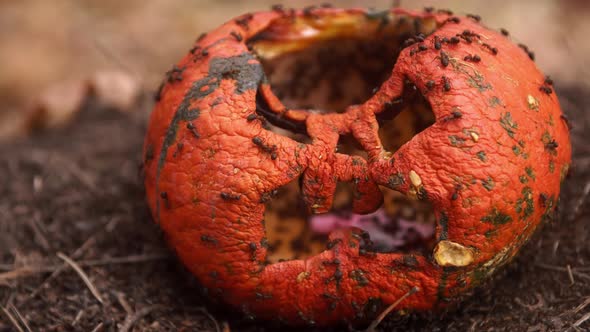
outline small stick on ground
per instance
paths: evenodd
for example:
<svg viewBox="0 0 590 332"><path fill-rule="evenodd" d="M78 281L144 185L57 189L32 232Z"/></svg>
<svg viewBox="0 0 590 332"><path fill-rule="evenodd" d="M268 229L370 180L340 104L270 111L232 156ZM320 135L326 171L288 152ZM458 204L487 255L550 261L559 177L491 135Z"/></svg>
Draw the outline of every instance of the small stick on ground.
<svg viewBox="0 0 590 332"><path fill-rule="evenodd" d="M590 319L590 312L588 312L573 324L573 327L578 327L586 321Z"/></svg>
<svg viewBox="0 0 590 332"><path fill-rule="evenodd" d="M374 332L376 327L380 324L383 319L398 305L404 300L408 297L414 294L419 291L419 287L414 287L411 289L396 301L393 303L382 312L369 326L365 331L366 332Z"/></svg>
<svg viewBox="0 0 590 332"><path fill-rule="evenodd" d="M77 314L71 324L73 326L71 327L75 327L84 315L85 312L82 308Z"/></svg>
<svg viewBox="0 0 590 332"><path fill-rule="evenodd" d="M131 329L135 323L144 317L148 315L154 310L158 309L162 307L161 305L154 305L146 307L145 307L137 311L133 314L131 315L127 315L127 316L124 322L119 330L119 332L126 332L131 331Z"/></svg>
<svg viewBox="0 0 590 332"><path fill-rule="evenodd" d="M88 277L78 264L75 262L70 258L64 254L58 251L57 256L61 259L63 260L67 263L75 270L97 300L102 304L104 304L104 302L99 292L95 286L92 283Z"/></svg>
<svg viewBox="0 0 590 332"><path fill-rule="evenodd" d="M16 315L20 321L24 326L28 332L32 332L32 330L29 325L27 320L23 317L14 305L10 304L9 307Z"/></svg>
<svg viewBox="0 0 590 332"><path fill-rule="evenodd" d="M102 330L104 324L102 322L98 324L91 332L97 332Z"/></svg>
<svg viewBox="0 0 590 332"><path fill-rule="evenodd" d="M122 308L126 311L127 315L132 315L134 312L130 305L125 298L124 294L120 292L116 292L116 297L118 301Z"/></svg>
<svg viewBox="0 0 590 332"><path fill-rule="evenodd" d="M554 257L556 255L558 248L560 244L560 241L558 240L554 242L553 247L552 253Z"/></svg>
<svg viewBox="0 0 590 332"><path fill-rule="evenodd" d="M22 303L25 303L34 298L40 293L47 284L53 280L69 266L65 263L57 269L34 290ZM96 243L97 239L97 233L93 233L85 242L72 253L70 257L73 259L77 259L81 258L84 253L92 246ZM108 222L104 228L108 230L115 226L119 222L119 218L114 218Z"/></svg>
<svg viewBox="0 0 590 332"><path fill-rule="evenodd" d="M33 233L35 241L40 247L46 251L50 251L50 246L49 242L44 234L43 230L41 229L42 227L41 221L40 221L38 216L35 216L31 219L27 219L27 223L29 227L30 227Z"/></svg>
<svg viewBox="0 0 590 332"><path fill-rule="evenodd" d="M140 263L158 260L164 260L172 258L169 254L159 254L149 254L135 255L120 257L115 257L107 258L96 260L88 260L80 262L80 266L101 266L115 264L127 264Z"/></svg>
<svg viewBox="0 0 590 332"><path fill-rule="evenodd" d="M7 281L12 279L16 279L38 273L42 273L44 271L38 270L34 267L22 267L7 272L1 273L0 274L0 281Z"/></svg>
<svg viewBox="0 0 590 332"><path fill-rule="evenodd" d="M103 259L79 261L77 265L81 267L94 266L101 266L119 264L134 264L160 260L165 260L170 259L170 255L166 254L159 254L154 254L133 255L122 257L112 257ZM26 266L22 267L2 273L0 273L0 282L19 278L41 273L53 272L61 267L61 265L56 266Z"/></svg>
<svg viewBox="0 0 590 332"><path fill-rule="evenodd" d="M550 265L541 263L538 263L534 265L544 269L555 271L564 272L568 272L568 269L564 267ZM572 275L576 276L583 279L590 280L590 275L576 271L575 272L575 268L571 269Z"/></svg>
<svg viewBox="0 0 590 332"><path fill-rule="evenodd" d="M570 286L574 285L575 283L575 281L573 273L570 265L568 263L566 266L568 274L570 281Z"/></svg>
<svg viewBox="0 0 590 332"><path fill-rule="evenodd" d="M64 264L52 272L52 274L48 277L22 302L25 303L31 299L36 297L43 289L43 288L58 276L68 267L68 263L64 263ZM94 236L89 237L81 246L72 253L71 257L74 259L80 258L87 249L96 242Z"/></svg>
<svg viewBox="0 0 590 332"><path fill-rule="evenodd" d="M2 307L2 310L8 318L14 327L18 332L24 332L24 331L18 322L6 308Z"/></svg>
<svg viewBox="0 0 590 332"><path fill-rule="evenodd" d="M590 304L590 297L587 297L583 303L582 303L574 309L574 313L577 313L584 309L584 308Z"/></svg>
<svg viewBox="0 0 590 332"><path fill-rule="evenodd" d="M217 332L221 332L219 325L215 318L209 313L207 309L203 307L196 308L209 318L213 323L215 327L215 331ZM229 330L229 325L228 328Z"/></svg>

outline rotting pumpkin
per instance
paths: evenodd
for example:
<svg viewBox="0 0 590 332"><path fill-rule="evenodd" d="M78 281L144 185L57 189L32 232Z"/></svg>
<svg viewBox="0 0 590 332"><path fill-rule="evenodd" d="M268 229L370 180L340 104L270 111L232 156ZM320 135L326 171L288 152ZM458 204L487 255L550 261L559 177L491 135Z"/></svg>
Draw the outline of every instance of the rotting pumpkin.
<svg viewBox="0 0 590 332"><path fill-rule="evenodd" d="M272 11L243 15L200 37L189 53L169 72L157 95L144 146L145 184L152 214L181 260L212 295L239 308L250 317L281 320L293 324L333 324L343 321L358 323L373 318L384 308L409 293L396 309L425 310L446 305L491 275L493 271L510 260L541 223L552 218L562 181L568 170L571 152L568 129L550 82L534 65L530 50L517 47L507 36L480 25L478 16L458 17L447 11L414 12L398 9L376 12L359 9L309 8L291 11L277 6ZM338 193L346 195L344 207L355 216L374 213L392 205L428 202L432 208L432 236L422 242L422 248L402 251L372 246L371 235L357 228L341 228L331 232L322 250L308 248L287 260L274 258L264 221L272 218L285 219L285 212L306 218L335 209ZM387 203L391 192L412 200L407 203ZM284 190L300 193L300 200L275 197ZM435 117L425 124L418 121L426 109ZM309 211L300 208L302 200Z"/></svg>

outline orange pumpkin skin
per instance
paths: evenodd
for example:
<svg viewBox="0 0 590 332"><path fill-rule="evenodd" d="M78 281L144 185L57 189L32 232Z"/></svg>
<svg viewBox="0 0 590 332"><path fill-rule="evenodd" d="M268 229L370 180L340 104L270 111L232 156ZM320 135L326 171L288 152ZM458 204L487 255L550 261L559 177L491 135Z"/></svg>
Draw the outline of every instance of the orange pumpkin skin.
<svg viewBox="0 0 590 332"><path fill-rule="evenodd" d="M402 50L391 76L365 104L349 107L345 113L320 115L299 111L283 111L287 117L304 123L313 142L306 145L264 129L259 121L250 121L256 110L256 93L259 88L274 108L286 110L271 93L261 65L245 44L247 40L286 15L302 20L307 11L273 11L245 15L210 32L172 70L151 116L144 147L147 197L153 216L182 262L213 295L257 318L277 319L294 324L333 324L341 321L358 322L373 318L365 315L368 305L388 306L415 287L417 291L400 303L397 309L428 310L452 302L513 257L539 224L551 218L558 199L561 182L570 164L571 152L568 129L555 94L529 56L507 38L469 18L451 16L445 13L414 12L395 9L388 14L436 20L439 28L422 42ZM329 249L308 259L266 264L265 232L263 222L264 202L274 190L301 175L304 199L317 213L329 210L336 181L355 181L363 197L354 203L356 213L375 211L382 199L378 184L432 202L437 217L436 240L440 242L433 255L364 252L363 239L356 230L339 230L330 235ZM412 81L430 103L437 121L392 154L384 150L379 139L375 115L383 110L387 103L402 95L405 79ZM370 156L367 160L334 152L339 134L353 134ZM367 10L321 8L313 10L314 19L320 20L343 16L368 17ZM465 29L476 35L471 42L444 43L439 50L435 42L464 34ZM475 53L481 61L469 61ZM418 51L418 45L425 45L427 49Z"/></svg>

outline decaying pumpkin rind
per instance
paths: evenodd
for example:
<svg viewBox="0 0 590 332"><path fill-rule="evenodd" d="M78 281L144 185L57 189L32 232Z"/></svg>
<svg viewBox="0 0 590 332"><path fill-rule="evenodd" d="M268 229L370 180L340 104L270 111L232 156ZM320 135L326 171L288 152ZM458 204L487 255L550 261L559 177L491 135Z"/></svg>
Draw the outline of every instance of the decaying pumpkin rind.
<svg viewBox="0 0 590 332"><path fill-rule="evenodd" d="M259 121L248 121L247 116L255 113L257 88L267 85L261 64L244 42L284 15L304 16L310 13L274 11L245 15L229 22L200 39L188 55L170 72L151 117L144 148L147 197L152 213L183 263L197 276L209 293L241 309L247 315L299 324L329 324L344 320L353 322L364 321L417 286L419 290L402 302L398 309L424 310L447 304L490 275L498 267L511 259L542 221L550 219L558 199L561 174L567 172L571 153L568 129L562 118L556 95L540 91L545 79L527 55L507 38L467 18L446 22L450 15L412 12L394 9L394 15L434 18L441 26L423 42L429 49L415 53L412 45L401 52L391 77L370 100L342 115L309 116L305 122L315 144L302 144L264 129ZM307 197L308 203L318 199L318 210L329 208L325 201L335 177L345 180L362 175L368 176L367 191L379 184L432 202L437 214L437 240L454 242L469 251L471 264L464 267L440 267L432 258L414 254L359 254L362 236L353 231L337 231L331 234L329 249L312 258L265 265L264 201L272 196L272 191L303 174L303 193L317 192L319 197ZM380 146L374 114L388 102L401 95L406 78L415 84L431 105L437 121L391 155ZM370 157L353 170L348 156L335 154L329 145L339 133L330 128L351 132L367 151ZM448 57L448 66L442 64L440 51L434 48L434 36L450 38L466 30L479 35L472 43L445 44L442 49ZM317 19L334 15L373 15L359 9L347 10L320 8L312 13ZM358 208L366 212L377 207L378 199ZM325 184L325 192L317 191L309 177ZM482 61L475 63L464 60L467 55L478 54Z"/></svg>

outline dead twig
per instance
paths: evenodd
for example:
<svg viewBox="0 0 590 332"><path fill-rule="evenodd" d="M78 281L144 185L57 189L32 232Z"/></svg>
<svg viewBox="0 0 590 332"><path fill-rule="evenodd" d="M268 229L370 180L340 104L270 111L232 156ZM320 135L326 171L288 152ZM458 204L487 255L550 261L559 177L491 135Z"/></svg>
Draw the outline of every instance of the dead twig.
<svg viewBox="0 0 590 332"><path fill-rule="evenodd" d="M10 304L9 307L16 315L17 317L24 326L28 332L32 332L32 330L29 325L27 320L22 316L18 310L14 305Z"/></svg>
<svg viewBox="0 0 590 332"><path fill-rule="evenodd" d="M590 319L590 312L587 313L579 319L573 324L573 327L578 327L586 321Z"/></svg>
<svg viewBox="0 0 590 332"><path fill-rule="evenodd" d="M102 322L98 324L91 332L97 332L102 330L104 324Z"/></svg>
<svg viewBox="0 0 590 332"><path fill-rule="evenodd" d="M165 260L170 259L170 254L145 254L143 255L135 255L120 257L115 257L96 260L90 260L82 261L83 264L80 266L101 266L115 264L126 264L139 263L157 260Z"/></svg>
<svg viewBox="0 0 590 332"><path fill-rule="evenodd" d="M39 216L37 213L33 218L29 219L27 219L27 223L28 225L31 229L34 235L35 241L40 247L46 251L50 250L50 246L49 242L44 234L44 232L42 229L42 224L40 220L39 221Z"/></svg>
<svg viewBox="0 0 590 332"><path fill-rule="evenodd" d="M53 271L51 275L40 284L23 302L24 303L37 296L47 284L53 280L63 272L68 266L65 262L64 264L57 269ZM77 259L81 257L86 251L89 248L96 243L96 236L94 235L89 237L85 242L72 253L71 256L73 259ZM108 223L115 222L116 219Z"/></svg>
<svg viewBox="0 0 590 332"><path fill-rule="evenodd" d="M536 263L535 266L548 270L562 272L568 272L568 268L564 267L556 266L540 263ZM590 275L583 273L579 272L574 268L570 268L572 275L583 279L590 280Z"/></svg>
<svg viewBox="0 0 590 332"><path fill-rule="evenodd" d="M77 314L71 324L73 326L71 327L75 327L84 315L85 312L82 308Z"/></svg>
<svg viewBox="0 0 590 332"><path fill-rule="evenodd" d="M78 264L80 267L114 265L117 264L134 264L152 261L170 259L170 256L166 254L146 254L144 255L134 255L122 257L116 257L94 260L79 261ZM22 267L2 273L0 273L0 282L19 278L41 273L53 272L61 267L61 265L55 265L53 266L26 266Z"/></svg>
<svg viewBox="0 0 590 332"><path fill-rule="evenodd" d="M583 302L574 309L574 313L577 313L584 309L584 308L590 304L590 297L587 297L584 302Z"/></svg>
<svg viewBox="0 0 590 332"><path fill-rule="evenodd" d="M28 276L33 274L45 272L50 272L48 271L40 271L35 268L37 267L22 267L7 272L1 273L0 274L0 281L4 282L13 279L15 279Z"/></svg>
<svg viewBox="0 0 590 332"><path fill-rule="evenodd" d="M97 288L93 284L85 273L79 265L74 261L70 258L64 254L58 251L57 256L63 260L75 270L83 281L94 296L102 305L104 302Z"/></svg>
<svg viewBox="0 0 590 332"><path fill-rule="evenodd" d="M559 247L560 243L560 241L558 240L556 240L553 245L553 249L552 252L553 256L555 256Z"/></svg>
<svg viewBox="0 0 590 332"><path fill-rule="evenodd" d="M568 274L568 276L570 280L570 286L574 285L575 283L575 281L571 267L568 263L566 266Z"/></svg>
<svg viewBox="0 0 590 332"><path fill-rule="evenodd" d="M209 313L207 309L203 307L200 307L196 309L201 312L210 319L213 323L215 327L215 331L217 332L221 332L219 325L215 318Z"/></svg>
<svg viewBox="0 0 590 332"><path fill-rule="evenodd" d="M144 317L148 315L153 311L162 307L161 305L154 305L146 307L145 307L137 311L131 315L127 315L127 316L124 322L119 330L119 332L126 332L131 331L131 329L135 323Z"/></svg>
<svg viewBox="0 0 590 332"><path fill-rule="evenodd" d="M18 322L10 312L4 307L2 307L2 310L8 318L12 324L15 329L19 332L24 332L24 331Z"/></svg>
<svg viewBox="0 0 590 332"><path fill-rule="evenodd" d="M393 303L382 312L369 326L365 331L366 332L374 332L376 327L380 324L383 319L397 306L404 300L408 297L414 294L419 291L419 287L414 287L411 289L396 301Z"/></svg>
<svg viewBox="0 0 590 332"><path fill-rule="evenodd" d="M127 315L132 315L134 311L131 307L130 305L125 298L124 294L120 292L116 292L116 297L118 301L122 308L126 311Z"/></svg>

